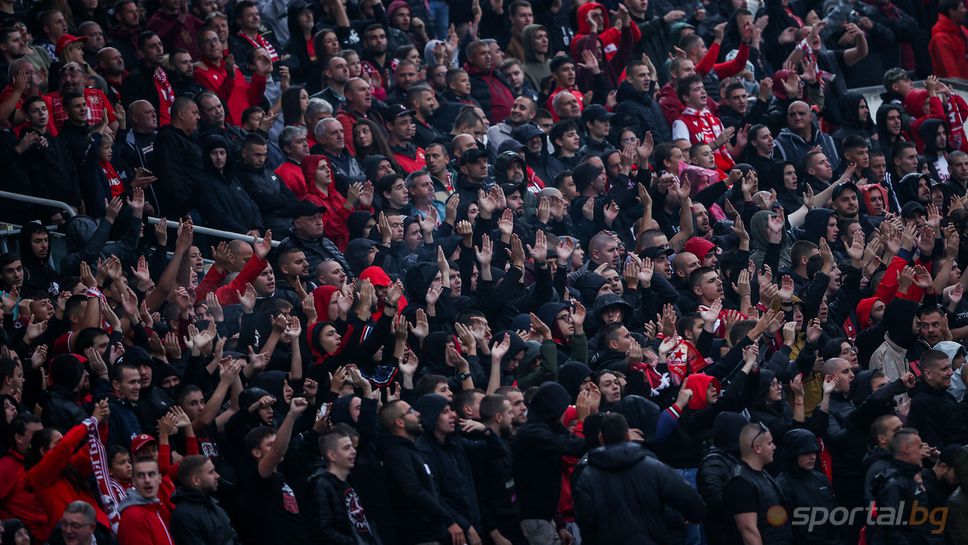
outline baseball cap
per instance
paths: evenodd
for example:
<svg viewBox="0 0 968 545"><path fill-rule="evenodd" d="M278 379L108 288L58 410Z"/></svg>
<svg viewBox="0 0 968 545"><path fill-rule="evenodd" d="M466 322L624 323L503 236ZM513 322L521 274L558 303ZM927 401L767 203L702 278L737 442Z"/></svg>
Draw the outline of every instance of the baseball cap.
<svg viewBox="0 0 968 545"><path fill-rule="evenodd" d="M527 123L512 129L512 138L524 144L526 144L533 138L545 135L544 132L540 127L532 123Z"/></svg>
<svg viewBox="0 0 968 545"><path fill-rule="evenodd" d="M82 42L86 42L88 38L84 37L79 37L68 34L66 34L60 37L56 44L55 50L55 54L59 57L64 48L73 43Z"/></svg>
<svg viewBox="0 0 968 545"><path fill-rule="evenodd" d="M149 445L153 444L157 445L157 440L153 436L146 434L141 434L132 438L130 445L130 451L133 456L141 450Z"/></svg>
<svg viewBox="0 0 968 545"><path fill-rule="evenodd" d="M882 78L882 82L885 88L888 88L895 83L902 80L912 80L909 72L899 67L894 67L885 72Z"/></svg>
<svg viewBox="0 0 968 545"><path fill-rule="evenodd" d="M860 195L860 191L857 185L853 182L850 181L845 183L838 185L833 189L832 194L832 199L837 199L844 191L849 189L854 191L856 195Z"/></svg>
<svg viewBox="0 0 968 545"><path fill-rule="evenodd" d="M654 259L660 256L664 256L666 257L670 256L675 252L670 248L664 248L661 246L654 246L643 249L638 256L641 258L647 258Z"/></svg>
<svg viewBox="0 0 968 545"><path fill-rule="evenodd" d="M597 104L593 104L585 108L581 115L582 122L585 123L591 121L606 121L611 119L615 114L609 112L604 106Z"/></svg>
<svg viewBox="0 0 968 545"><path fill-rule="evenodd" d="M295 218L313 216L319 213L325 213L325 207L318 206L308 201L299 201L293 209L293 217Z"/></svg>
<svg viewBox="0 0 968 545"><path fill-rule="evenodd" d="M401 104L390 104L386 110L387 114L387 119L396 119L403 116L408 115L412 115L415 113L413 109L410 109L405 106Z"/></svg>
<svg viewBox="0 0 968 545"><path fill-rule="evenodd" d="M473 162L475 162L481 158L487 158L487 153L476 146L464 151L460 159L460 164L463 165Z"/></svg>
<svg viewBox="0 0 968 545"><path fill-rule="evenodd" d="M524 148L524 145L511 137L500 144L498 151L499 154L508 151L518 152L520 150Z"/></svg>

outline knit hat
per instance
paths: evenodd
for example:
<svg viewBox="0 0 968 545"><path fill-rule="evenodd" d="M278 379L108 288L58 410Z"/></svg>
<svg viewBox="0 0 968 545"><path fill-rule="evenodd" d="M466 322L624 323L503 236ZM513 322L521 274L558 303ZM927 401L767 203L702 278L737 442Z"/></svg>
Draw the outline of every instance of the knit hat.
<svg viewBox="0 0 968 545"><path fill-rule="evenodd" d="M420 414L420 418L423 428L426 433L432 433L436 427L439 415L450 402L442 396L435 394L425 394L415 402L414 407Z"/></svg>
<svg viewBox="0 0 968 545"><path fill-rule="evenodd" d="M63 354L53 359L51 363L50 368L51 383L71 391L75 390L80 383L84 372L84 367L83 363L79 357L73 354Z"/></svg>
<svg viewBox="0 0 968 545"><path fill-rule="evenodd" d="M589 163L582 163L575 168L572 174L572 177L576 187L576 190L580 193L587 189L598 176L602 173L604 169Z"/></svg>
<svg viewBox="0 0 968 545"><path fill-rule="evenodd" d="M703 260L708 253L716 248L715 244L704 238L698 237L692 237L687 240L684 246L685 251L692 253L701 261Z"/></svg>

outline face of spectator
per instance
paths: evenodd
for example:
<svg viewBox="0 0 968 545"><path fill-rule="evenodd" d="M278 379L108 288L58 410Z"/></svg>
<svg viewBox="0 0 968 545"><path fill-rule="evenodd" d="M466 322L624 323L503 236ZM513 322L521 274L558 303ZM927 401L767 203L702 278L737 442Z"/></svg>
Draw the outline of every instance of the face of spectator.
<svg viewBox="0 0 968 545"><path fill-rule="evenodd" d="M257 7L251 6L243 9L237 15L237 21L242 29L250 33L253 32L257 32L261 24L261 17Z"/></svg>
<svg viewBox="0 0 968 545"><path fill-rule="evenodd" d="M96 524L92 521L88 521L84 515L79 513L64 513L60 521L60 525L64 541L66 545L87 545L91 540Z"/></svg>
<svg viewBox="0 0 968 545"><path fill-rule="evenodd" d="M162 63L164 55L164 47L161 38L156 35L145 41L141 51L143 57L148 64L152 66L156 66Z"/></svg>
<svg viewBox="0 0 968 545"><path fill-rule="evenodd" d="M860 168L867 169L870 165L870 160L869 149L865 146L862 147L845 149L844 154L844 158L850 163L856 163Z"/></svg>
<svg viewBox="0 0 968 545"><path fill-rule="evenodd" d="M324 222L321 212L311 216L302 216L294 219L293 222L294 227L298 234L303 238L314 240L323 235L324 229Z"/></svg>
<svg viewBox="0 0 968 545"><path fill-rule="evenodd" d="M57 12L52 15L44 26L43 29L50 39L51 43L55 43L59 38L68 32L68 27L66 19L62 13Z"/></svg>
<svg viewBox="0 0 968 545"><path fill-rule="evenodd" d="M381 28L379 28L366 33L364 39L364 48L370 52L379 55L386 53L387 47L387 36L385 31Z"/></svg>
<svg viewBox="0 0 968 545"><path fill-rule="evenodd" d="M807 170L808 173L816 177L822 181L830 180L833 176L833 170L829 160L824 154L818 154L811 159L811 163Z"/></svg>
<svg viewBox="0 0 968 545"><path fill-rule="evenodd" d="M132 28L140 26L140 12L137 6L137 3L131 2L122 5L117 13L117 15L122 25L129 28Z"/></svg>
<svg viewBox="0 0 968 545"><path fill-rule="evenodd" d="M698 286L693 289L694 293L704 301L712 301L723 296L723 286L722 281L717 273L711 271L704 274Z"/></svg>
<svg viewBox="0 0 968 545"><path fill-rule="evenodd" d="M926 341L933 346L942 340L942 321L943 315L939 312L931 312L923 315L919 318L918 327L920 335Z"/></svg>
<svg viewBox="0 0 968 545"><path fill-rule="evenodd" d="M341 57L336 56L330 60L326 74L330 81L340 85L345 84L350 77L349 68L347 61Z"/></svg>
<svg viewBox="0 0 968 545"><path fill-rule="evenodd" d="M425 159L428 170L435 173L441 172L446 169L449 158L445 150L440 145L431 145L425 151Z"/></svg>
<svg viewBox="0 0 968 545"><path fill-rule="evenodd" d="M402 178L398 178L391 187L389 191L384 191L383 196L391 206L397 209L401 209L405 207L409 204L409 195L406 189L404 180Z"/></svg>
<svg viewBox="0 0 968 545"><path fill-rule="evenodd" d="M261 169L264 165L267 157L267 145L250 144L246 144L242 149L241 153L243 164L251 168Z"/></svg>
<svg viewBox="0 0 968 545"><path fill-rule="evenodd" d="M23 282L23 268L21 260L16 260L4 266L0 274L2 274L2 279L4 284L9 287L20 287Z"/></svg>
<svg viewBox="0 0 968 545"><path fill-rule="evenodd" d="M559 100L558 109L558 114L561 119L578 119L581 115L581 108L578 99L570 93L568 93Z"/></svg>
<svg viewBox="0 0 968 545"><path fill-rule="evenodd" d="M321 285L330 285L339 287L343 286L346 280L346 274L341 265L337 262L332 260L321 263L318 267L318 279Z"/></svg>
<svg viewBox="0 0 968 545"><path fill-rule="evenodd" d="M347 92L346 96L348 104L354 109L359 110L364 113L371 107L372 101L372 94L370 84L361 80L357 80L347 88Z"/></svg>
<svg viewBox="0 0 968 545"><path fill-rule="evenodd" d="M82 34L87 39L83 47L92 53L96 53L105 46L105 40L101 27L95 23L87 26Z"/></svg>
<svg viewBox="0 0 968 545"><path fill-rule="evenodd" d="M621 384L617 377L611 373L603 373L598 380L598 385L602 395L602 400L611 403L617 403L621 398ZM623 352L629 348L626 346L624 351L617 347L616 350ZM626 335L629 333L625 330Z"/></svg>
<svg viewBox="0 0 968 545"><path fill-rule="evenodd" d="M200 113L206 124L212 125L220 127L224 125L225 118L224 111L221 101L216 96L205 96L200 102Z"/></svg>
<svg viewBox="0 0 968 545"><path fill-rule="evenodd" d="M478 46L469 53L468 62L471 66L478 70L490 70L492 66L492 55L489 46Z"/></svg>
<svg viewBox="0 0 968 545"><path fill-rule="evenodd" d="M524 73L519 64L511 64L503 70L503 73L507 82L512 89L520 89L524 83Z"/></svg>
<svg viewBox="0 0 968 545"><path fill-rule="evenodd" d="M884 126L888 134L895 136L900 135L902 127L902 118L898 109L891 109L887 114Z"/></svg>
<svg viewBox="0 0 968 545"><path fill-rule="evenodd" d="M917 170L918 158L916 149L912 147L903 149L894 157L895 165L901 175L902 175L914 172ZM923 200L919 194L919 199L923 201Z"/></svg>
<svg viewBox="0 0 968 545"><path fill-rule="evenodd" d="M215 31L207 30L200 34L198 46L199 53L203 59L212 63L218 63L222 58L222 43Z"/></svg>
<svg viewBox="0 0 968 545"><path fill-rule="evenodd" d="M532 43L532 47L537 54L542 55L546 55L550 48L550 42L548 32L544 30L538 30L533 34Z"/></svg>
<svg viewBox="0 0 968 545"><path fill-rule="evenodd" d="M433 183L429 175L424 175L416 178L409 189L409 193L414 202L418 202L422 204L432 201L434 197L434 190Z"/></svg>
<svg viewBox="0 0 968 545"><path fill-rule="evenodd" d="M637 65L626 72L626 79L637 92L645 92L651 87L651 82L648 70L645 66Z"/></svg>
<svg viewBox="0 0 968 545"><path fill-rule="evenodd" d="M739 113L744 115L748 109L748 94L745 88L732 90L727 98L729 106Z"/></svg>
<svg viewBox="0 0 968 545"><path fill-rule="evenodd" d="M87 120L87 106L86 99L82 97L78 97L69 101L69 103L65 105L65 109L71 122L78 124L86 124Z"/></svg>
<svg viewBox="0 0 968 545"><path fill-rule="evenodd" d="M162 479L157 462L136 462L133 473L133 483L135 488L141 496L147 499L152 500L157 497Z"/></svg>
<svg viewBox="0 0 968 545"><path fill-rule="evenodd" d="M385 160L381 160L378 166L375 178L378 179L386 175L394 173L392 165L388 160L384 159Z"/></svg>
<svg viewBox="0 0 968 545"><path fill-rule="evenodd" d="M8 34L5 41L0 46L0 47L9 59L18 58L24 55L25 51L25 44L19 31L13 31Z"/></svg>
<svg viewBox="0 0 968 545"><path fill-rule="evenodd" d="M274 293L275 289L275 281L274 272L271 266L267 266L252 283L258 296L265 297Z"/></svg>
<svg viewBox="0 0 968 545"><path fill-rule="evenodd" d="M286 146L283 151L290 157L299 162L309 154L309 148L306 134L302 133L297 135L292 139L291 143Z"/></svg>
<svg viewBox="0 0 968 545"><path fill-rule="evenodd" d="M418 75L417 73L417 69L414 65L407 63L409 64L401 64L395 74L395 82L398 87L405 90L412 86L417 80Z"/></svg>
<svg viewBox="0 0 968 545"><path fill-rule="evenodd" d="M570 62L562 64L553 75L559 87L563 89L570 89L574 87L576 75L575 65Z"/></svg>
<svg viewBox="0 0 968 545"><path fill-rule="evenodd" d="M488 163L486 157L482 157L477 160L470 162L464 165L462 165L461 170L466 172L469 178L476 180L481 180L487 177Z"/></svg>
<svg viewBox="0 0 968 545"><path fill-rule="evenodd" d="M123 369L120 380L112 380L112 386L121 398L131 401L137 401L140 395L141 384L140 383L140 375L137 370L131 369Z"/></svg>
<svg viewBox="0 0 968 545"><path fill-rule="evenodd" d="M839 364L832 375L834 378L834 392L845 393L850 392L850 385L854 377L854 372L850 364L847 360L841 359Z"/></svg>
<svg viewBox="0 0 968 545"><path fill-rule="evenodd" d="M395 11L392 18L392 26L405 31L409 30L411 22L411 10L407 7L403 7Z"/></svg>
<svg viewBox="0 0 968 545"><path fill-rule="evenodd" d="M227 162L227 153L225 148L217 148L210 151L210 159L213 165L217 170L221 171L225 166Z"/></svg>
<svg viewBox="0 0 968 545"><path fill-rule="evenodd" d="M715 158L712 150L710 146L705 144L699 144L695 146L699 149L692 153L694 165L709 169L715 169Z"/></svg>
<svg viewBox="0 0 968 545"><path fill-rule="evenodd" d="M845 217L852 217L856 216L859 210L858 197L855 191L848 190L844 190L837 198L834 203L838 214Z"/></svg>
<svg viewBox="0 0 968 545"><path fill-rule="evenodd" d="M396 118L391 125L388 126L389 131L393 138L402 143L409 142L414 136L416 128L412 115L403 115Z"/></svg>
<svg viewBox="0 0 968 545"><path fill-rule="evenodd" d="M811 117L809 107L803 103L797 103L792 105L788 108L787 119L787 126L793 131L800 131L805 129L811 125Z"/></svg>
<svg viewBox="0 0 968 545"><path fill-rule="evenodd" d="M199 488L203 492L208 495L214 494L218 490L219 475L216 471L213 462L210 460L204 464L196 474L192 476L193 484Z"/></svg>

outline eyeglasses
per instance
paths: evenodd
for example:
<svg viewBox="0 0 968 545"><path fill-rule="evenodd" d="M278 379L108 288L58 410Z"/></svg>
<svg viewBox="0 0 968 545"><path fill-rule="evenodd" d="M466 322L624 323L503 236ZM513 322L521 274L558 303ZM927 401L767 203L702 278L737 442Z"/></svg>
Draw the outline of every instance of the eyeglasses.
<svg viewBox="0 0 968 545"><path fill-rule="evenodd" d="M849 354L857 354L858 352L858 348L852 345L842 349L841 352L842 355Z"/></svg>
<svg viewBox="0 0 968 545"><path fill-rule="evenodd" d="M769 428L761 422L757 422L760 428L756 435L753 438L750 444L750 449L754 448L756 440L765 433L769 432Z"/></svg>
<svg viewBox="0 0 968 545"><path fill-rule="evenodd" d="M62 519L59 524L64 528L72 530L78 530L88 526L92 526L92 523L80 523L66 520Z"/></svg>

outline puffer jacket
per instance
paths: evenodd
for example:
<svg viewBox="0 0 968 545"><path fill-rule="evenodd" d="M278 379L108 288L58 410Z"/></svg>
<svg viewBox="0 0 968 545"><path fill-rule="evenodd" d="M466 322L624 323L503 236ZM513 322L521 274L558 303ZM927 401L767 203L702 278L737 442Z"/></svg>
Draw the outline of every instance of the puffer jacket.
<svg viewBox="0 0 968 545"><path fill-rule="evenodd" d="M701 521L705 515L705 505L697 492L680 476L669 467L651 456L647 450L634 443L621 443L598 448L588 454L587 465L579 476L573 490L576 519L581 529L583 542L592 545L618 544L647 545L672 542L667 523L670 508L691 522Z"/></svg>
<svg viewBox="0 0 968 545"><path fill-rule="evenodd" d="M227 514L219 505L215 499L205 494L200 489L179 487L172 498L176 506L171 518L171 534L175 545L235 545L239 543L238 536Z"/></svg>
<svg viewBox="0 0 968 545"><path fill-rule="evenodd" d="M618 104L613 122L614 126L618 128L630 127L638 135L644 135L646 131L652 131L655 141L660 143L671 141L671 128L663 115L658 103L646 92L638 92L628 81L622 81L618 87L617 96Z"/></svg>
<svg viewBox="0 0 968 545"><path fill-rule="evenodd" d="M496 124L509 118L511 107L514 101L514 97L509 88L500 78L495 70L478 70L465 63L464 69L469 75L471 86L471 97L478 101L484 111L488 116L492 124Z"/></svg>

